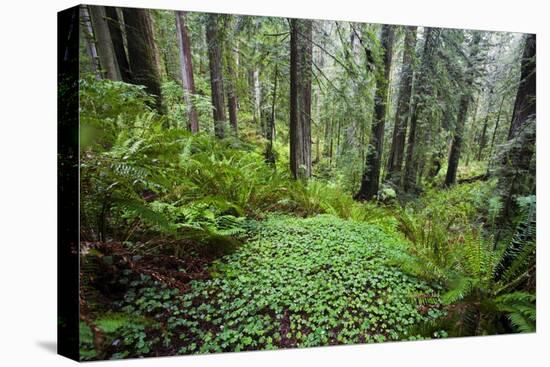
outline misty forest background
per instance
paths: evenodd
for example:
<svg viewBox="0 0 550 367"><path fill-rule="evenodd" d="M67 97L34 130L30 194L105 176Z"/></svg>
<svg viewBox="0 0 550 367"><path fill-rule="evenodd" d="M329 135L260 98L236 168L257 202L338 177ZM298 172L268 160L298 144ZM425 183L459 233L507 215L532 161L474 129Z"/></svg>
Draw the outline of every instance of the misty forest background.
<svg viewBox="0 0 550 367"><path fill-rule="evenodd" d="M535 331L535 207L535 35L438 28L88 6L80 7L80 142L81 206L80 347L82 360L283 348Z"/></svg>

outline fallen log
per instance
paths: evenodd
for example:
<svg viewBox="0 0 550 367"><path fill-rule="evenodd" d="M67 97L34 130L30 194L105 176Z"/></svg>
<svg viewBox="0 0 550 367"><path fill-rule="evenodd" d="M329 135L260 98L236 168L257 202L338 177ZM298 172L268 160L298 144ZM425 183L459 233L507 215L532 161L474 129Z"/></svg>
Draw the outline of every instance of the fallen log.
<svg viewBox="0 0 550 367"><path fill-rule="evenodd" d="M472 183L478 181L484 181L488 179L489 179L490 175L489 173L485 173L479 175L461 179L458 179L457 182L459 184Z"/></svg>

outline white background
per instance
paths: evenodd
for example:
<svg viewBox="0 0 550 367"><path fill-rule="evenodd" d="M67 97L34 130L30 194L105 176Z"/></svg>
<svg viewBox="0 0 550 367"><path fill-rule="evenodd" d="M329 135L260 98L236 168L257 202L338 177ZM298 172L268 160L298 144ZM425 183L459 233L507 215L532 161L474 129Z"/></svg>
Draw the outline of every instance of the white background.
<svg viewBox="0 0 550 367"><path fill-rule="evenodd" d="M2 2L0 25L0 107L0 366L67 366L75 363L55 354L56 332L56 12L77 3L72 1L40 1L8 0ZM549 138L548 115L549 61L549 13L544 0L474 0L435 1L419 0L356 0L316 1L294 0L160 0L124 1L90 1L90 3L265 15L289 16L326 19L528 32L537 32L538 166L538 293L538 334L454 339L440 341L393 343L266 352L255 352L94 363L94 366L112 365L121 366L259 366L360 365L478 366L530 366L547 365L550 346L548 320L549 295L548 288L548 208L548 196L545 191L548 181Z"/></svg>

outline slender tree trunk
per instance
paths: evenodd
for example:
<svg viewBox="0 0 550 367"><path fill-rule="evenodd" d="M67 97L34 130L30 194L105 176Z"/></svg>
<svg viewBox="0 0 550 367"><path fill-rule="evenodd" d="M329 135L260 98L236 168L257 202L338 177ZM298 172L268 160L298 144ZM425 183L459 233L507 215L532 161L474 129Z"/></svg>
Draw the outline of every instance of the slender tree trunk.
<svg viewBox="0 0 550 367"><path fill-rule="evenodd" d="M206 38L208 47L208 51L210 72L210 78L213 110L214 128L216 137L223 138L225 134L226 116L224 97L224 89L222 69L222 60L221 37L219 29L219 15L215 14L209 14L206 29Z"/></svg>
<svg viewBox="0 0 550 367"><path fill-rule="evenodd" d="M290 59L290 164L291 171L294 178L306 179L310 177L312 164L311 159L311 90L312 68L312 20L291 19L291 37L290 42L291 46Z"/></svg>
<svg viewBox="0 0 550 367"><path fill-rule="evenodd" d="M226 67L228 76L227 79L227 93L228 103L229 121L233 131L237 137L238 129L237 115L238 107L236 89L236 81L237 79L235 62L232 49L227 49L225 53L226 61Z"/></svg>
<svg viewBox="0 0 550 367"><path fill-rule="evenodd" d="M105 9L111 38L115 54L121 75L122 80L127 83L131 83L132 81L130 68L124 44L123 28L123 24L119 17L116 7L105 6Z"/></svg>
<svg viewBox="0 0 550 367"><path fill-rule="evenodd" d="M253 112L254 118L256 122L260 126L260 130L263 136L264 133L262 125L263 123L261 117L261 103L262 105L261 97L260 74L259 69L255 68L252 75L253 79Z"/></svg>
<svg viewBox="0 0 550 367"><path fill-rule="evenodd" d="M179 53L180 59L184 101L186 103L188 114L188 129L193 133L197 133L199 130L199 125L197 112L193 104L192 97L195 93L195 88L193 72L191 49L186 23L186 13L182 11L176 11L175 13L177 37L179 44Z"/></svg>
<svg viewBox="0 0 550 367"><path fill-rule="evenodd" d="M488 111L484 121L482 132L479 143L479 148L477 156L477 161L481 161L482 157L483 150L485 147L487 138L486 136L488 127L489 115L489 111Z"/></svg>
<svg viewBox="0 0 550 367"><path fill-rule="evenodd" d="M360 189L354 198L361 201L371 199L377 195L379 188L379 184L383 146L385 121L386 117L389 82L393 50L394 32L393 26L389 25L382 26L381 40L383 64L377 74L377 88L375 97L374 118L371 131L370 146L367 153L366 162L366 166L362 177Z"/></svg>
<svg viewBox="0 0 550 367"><path fill-rule="evenodd" d="M445 185L449 186L455 183L459 160L460 158L460 151L462 144L462 140L464 127L464 123L466 119L470 99L470 95L467 93L461 97L457 121L448 161L448 166L446 176Z"/></svg>
<svg viewBox="0 0 550 367"><path fill-rule="evenodd" d="M401 181L401 174L403 163L405 148L405 144L408 121L410 117L411 107L411 99L413 80L413 64L416 44L417 32L417 27L406 27L404 44L403 59L403 67L401 76L401 80L399 96L395 118L394 130L388 163L388 179L398 185Z"/></svg>
<svg viewBox="0 0 550 367"><path fill-rule="evenodd" d="M272 98L271 115L269 121L269 125L267 130L267 134L268 144L266 150L265 159L269 164L274 165L275 163L275 156L273 150L273 142L275 135L275 112L277 92L278 71L278 67L276 63L274 73L274 84Z"/></svg>
<svg viewBox="0 0 550 367"><path fill-rule="evenodd" d="M448 161L448 165L445 182L445 186L450 186L455 184L460 157L464 128L467 116L468 109L471 98L471 90L475 77L474 64L479 53L479 44L481 40L481 35L477 31L472 39L470 53L468 59L468 68L469 68L464 87L464 90L462 94L457 121L450 153Z"/></svg>
<svg viewBox="0 0 550 367"><path fill-rule="evenodd" d="M100 70L99 60L94 37L90 16L87 5L80 5L80 15L82 26L83 24L82 30L84 34L84 38L86 43L86 49L87 53L90 58L91 62L91 69L97 80L102 78L99 68Z"/></svg>
<svg viewBox="0 0 550 367"><path fill-rule="evenodd" d="M121 80L121 76L116 58L106 17L105 7L90 5L88 7L95 36L97 49L102 71L107 79L118 81Z"/></svg>
<svg viewBox="0 0 550 367"><path fill-rule="evenodd" d="M473 140L474 139L476 134L475 133L477 127L476 123L478 112L479 106L479 102L481 95L479 92L475 102L475 106L472 119L471 127L471 131L470 135L472 136L471 140ZM465 165L469 167L471 149L466 149L466 160ZM466 124L467 120L467 115L465 120L464 124ZM464 126L463 129L464 131Z"/></svg>
<svg viewBox="0 0 550 367"><path fill-rule="evenodd" d="M123 14L127 39L129 64L132 74L132 83L145 86L145 90L155 98L155 108L162 113L161 87L161 83L153 31L151 19L148 10L136 8L123 8Z"/></svg>
<svg viewBox="0 0 550 367"><path fill-rule="evenodd" d="M490 147L489 152L489 158L492 155L495 141L496 136L499 126L501 115L503 105L505 98L505 96L503 96L501 101L497 116L496 122L495 123L495 127L493 131Z"/></svg>

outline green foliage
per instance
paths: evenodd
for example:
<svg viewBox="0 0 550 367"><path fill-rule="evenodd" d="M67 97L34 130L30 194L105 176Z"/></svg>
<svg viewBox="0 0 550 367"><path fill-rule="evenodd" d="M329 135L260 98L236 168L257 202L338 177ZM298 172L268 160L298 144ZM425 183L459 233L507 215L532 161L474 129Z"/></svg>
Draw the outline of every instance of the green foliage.
<svg viewBox="0 0 550 367"><path fill-rule="evenodd" d="M122 350L118 352L111 353L111 359L117 359L131 356L134 357L145 355L151 351L151 348L158 340L147 335L147 331L151 331L158 328L157 324L145 318L125 313L107 313L92 321L97 329L97 333L101 333L103 345L100 348L109 349ZM90 327L85 323L80 321L80 356L82 360L92 360L98 357L98 351L96 351L93 341L94 336Z"/></svg>
<svg viewBox="0 0 550 367"><path fill-rule="evenodd" d="M535 305L536 299L535 295L524 292L515 292L511 293L508 293L498 297L494 300L499 311L505 313L516 330L524 333L536 331L536 307Z"/></svg>
<svg viewBox="0 0 550 367"><path fill-rule="evenodd" d="M317 181L306 183L293 181L286 173L280 173L264 163L262 144L255 145L232 138L220 141L205 134L191 135L182 126L165 129L165 119L147 108L147 98L141 98L141 91L123 83L104 81L92 88L83 81L81 88L83 126L89 120L87 116L98 116L97 106L109 104L117 95L111 93L114 84L119 91L129 88L128 99L133 101L131 114L116 107L101 112L100 117L106 121L116 120L116 124L109 125L109 134L103 144L89 146L81 152L82 220L88 236L105 240L105 236L126 240L138 233L157 232L169 237L197 239L238 235L239 216L262 217L265 212L283 212L309 216L322 213L379 224L392 231L397 223L386 211L371 204L356 203L336 186ZM167 98L167 103L176 103L177 97ZM115 231L125 227L130 229L121 233ZM167 84L166 89L176 88Z"/></svg>
<svg viewBox="0 0 550 367"><path fill-rule="evenodd" d="M178 127L183 129L187 129L188 117L188 108L184 100L183 89L180 83L175 81L166 81L161 87L163 99L163 103L166 109L166 119L167 117L169 127ZM203 96L198 94L190 95L191 102L197 113L199 120L203 122L202 127L203 130L209 131L212 110L212 105L209 96Z"/></svg>
<svg viewBox="0 0 550 367"><path fill-rule="evenodd" d="M85 361L87 360L91 360L97 357L97 354L94 348L93 341L93 333L90 327L84 322L80 320L79 325L79 349L80 359Z"/></svg>
<svg viewBox="0 0 550 367"><path fill-rule="evenodd" d="M475 207L479 195L464 195L463 207L448 207L445 212L441 212L434 206L425 206L423 212L414 215L409 211L402 212L399 217L401 229L410 241L409 256L402 257L402 265L405 270L429 281L441 284L445 290L440 297L450 315L442 322L434 324L436 329L447 329L450 335L477 335L486 333L505 332L508 326L501 323L499 316L505 313L515 330L522 332L534 330L535 313L534 296L529 293L515 291L526 282L534 270L534 230L535 226L533 208L534 199L524 199L524 206L530 209L524 210L525 218L511 242L504 250L494 250L492 237L484 238L482 230L475 227L473 221L477 219ZM464 194L464 188L456 188L439 195L451 200L458 193ZM440 203L438 197L432 197L426 202L436 206ZM479 203L495 201L492 197L488 196ZM458 224L460 231L453 233L453 227Z"/></svg>
<svg viewBox="0 0 550 367"><path fill-rule="evenodd" d="M531 174L533 163L527 161L520 172L510 165L501 167L499 190L512 195L495 195L496 180L457 185L448 191L439 189L446 171L445 154L459 111L457 95L471 95L478 86L464 84L466 72L485 72L465 58L462 47L474 33L424 28L423 60L416 72L413 102L417 108L417 139L412 164L418 168L416 183L429 187L419 199L406 203L396 187L382 186L376 202L358 203L351 198L361 183L374 104L374 89L385 83L378 67L381 62L380 25L319 22L315 27L314 42L324 46L315 62L312 90L312 149L315 153L313 179L295 182L289 175L288 84L288 25L284 19L220 16L220 37L228 44L238 42L239 65L226 55L224 63L231 62L237 74L229 76L239 100L239 134L225 139L213 138L212 103L203 28L204 15L189 13L187 18L197 93L190 97L200 119L200 134L187 132L187 109L183 96L172 13L155 11L153 26L160 39L158 45L163 63L162 114L150 108L155 100L139 86L82 76L80 87L81 238L113 252L102 254L92 245L83 247L81 255L81 301L86 303L86 322L80 322L81 359L116 358L346 344L536 330L535 262L536 198L531 195L534 175L515 183L517 172ZM265 164L265 124L273 103L275 110L274 165ZM458 178L470 178L487 172L487 161L458 167ZM531 125L529 135L503 147L507 159L518 159L523 143L535 133ZM468 159L475 147L475 124L471 124L461 157ZM513 203L510 230L500 232L502 213ZM274 67L278 67L278 94L274 96ZM394 118L393 103L389 103L388 121ZM261 98L256 101L256 77ZM496 143L505 139L501 130Z"/></svg>
<svg viewBox="0 0 550 367"><path fill-rule="evenodd" d="M411 324L440 317L438 294L431 286L408 275L391 265L394 259L404 248L399 239L386 234L374 226L324 215L302 220L285 216L274 216L260 222L252 221L247 224L249 241L236 252L211 265L212 279L191 281L189 292L181 294L159 286L146 279L133 283L121 304L125 312L157 319L166 318L167 335L172 338L170 344L180 346L179 353L198 353L368 342L409 339L408 329Z"/></svg>

